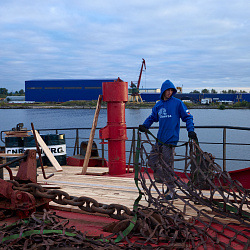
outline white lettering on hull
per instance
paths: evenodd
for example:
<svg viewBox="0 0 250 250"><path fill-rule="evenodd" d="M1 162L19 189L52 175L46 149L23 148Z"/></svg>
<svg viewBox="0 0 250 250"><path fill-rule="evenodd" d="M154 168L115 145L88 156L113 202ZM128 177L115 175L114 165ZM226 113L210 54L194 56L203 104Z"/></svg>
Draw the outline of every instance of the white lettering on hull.
<svg viewBox="0 0 250 250"><path fill-rule="evenodd" d="M56 156L66 155L66 144L61 144L63 145L52 145L48 146L48 147L53 155ZM23 154L25 150L36 150L36 147L15 147L9 148L11 147L6 147L5 149L5 153L8 154ZM45 156L45 155L42 149L40 147L41 152L41 156ZM37 156L38 158L38 153Z"/></svg>

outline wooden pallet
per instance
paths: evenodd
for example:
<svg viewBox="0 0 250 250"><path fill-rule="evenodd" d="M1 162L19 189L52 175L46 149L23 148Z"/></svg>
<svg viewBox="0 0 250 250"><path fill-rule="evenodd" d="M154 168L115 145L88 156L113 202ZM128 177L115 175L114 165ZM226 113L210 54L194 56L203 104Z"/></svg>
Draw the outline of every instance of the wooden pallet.
<svg viewBox="0 0 250 250"><path fill-rule="evenodd" d="M31 136L27 133L31 131L5 131L7 132L3 132L5 133L5 137L26 137Z"/></svg>

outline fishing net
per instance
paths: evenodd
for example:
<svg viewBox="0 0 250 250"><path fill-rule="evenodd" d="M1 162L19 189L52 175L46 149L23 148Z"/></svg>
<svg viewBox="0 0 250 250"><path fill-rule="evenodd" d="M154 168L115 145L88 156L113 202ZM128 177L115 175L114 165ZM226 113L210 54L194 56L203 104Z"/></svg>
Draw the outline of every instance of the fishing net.
<svg viewBox="0 0 250 250"><path fill-rule="evenodd" d="M156 244L165 243L169 248L194 249L249 249L250 245L250 195L249 190L244 189L241 184L236 180L232 180L227 172L223 172L221 168L215 161L211 154L202 151L197 142L191 141L183 145L186 149L184 173L175 172L163 159L161 152L158 152L157 175L160 179L156 181L151 173L152 171L148 166L149 152L147 151L148 145L154 145L147 135L147 140L140 140L140 157L138 165L139 167L139 180L145 197L148 202L148 207L140 207L138 211L139 215L140 227L139 232L147 238L146 242L151 242ZM173 196L171 200L166 199L167 194L172 192Z"/></svg>
<svg viewBox="0 0 250 250"><path fill-rule="evenodd" d="M0 248L8 250L15 249L37 249L41 250L46 249L59 249L63 250L70 249L89 249L87 250L96 249L102 250L113 249L126 249L122 246L120 246L111 239L108 239L100 236L96 237L86 236L87 232L84 233L78 230L73 226L68 226L69 220L58 215L54 212L49 212L45 210L42 212L33 213L29 218L17 221L17 222L10 225L4 225L0 227Z"/></svg>

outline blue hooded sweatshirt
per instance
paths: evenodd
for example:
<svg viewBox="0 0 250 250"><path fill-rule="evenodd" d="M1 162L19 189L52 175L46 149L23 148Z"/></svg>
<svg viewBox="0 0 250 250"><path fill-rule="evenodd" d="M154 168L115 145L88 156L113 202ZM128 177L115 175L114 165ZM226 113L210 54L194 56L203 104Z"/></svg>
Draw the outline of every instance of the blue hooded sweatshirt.
<svg viewBox="0 0 250 250"><path fill-rule="evenodd" d="M150 128L151 125L155 122L159 122L159 128L157 136L160 142L168 144L176 145L179 140L180 124L180 117L186 124L187 132L194 131L193 117L185 105L181 100L174 97L173 96L177 91L174 85L170 80L166 80L162 85L161 88L160 101L156 103L154 107L152 108L152 112L150 116L145 120L143 124L146 128ZM162 96L165 90L169 89L173 89L173 94L168 100L164 100Z"/></svg>

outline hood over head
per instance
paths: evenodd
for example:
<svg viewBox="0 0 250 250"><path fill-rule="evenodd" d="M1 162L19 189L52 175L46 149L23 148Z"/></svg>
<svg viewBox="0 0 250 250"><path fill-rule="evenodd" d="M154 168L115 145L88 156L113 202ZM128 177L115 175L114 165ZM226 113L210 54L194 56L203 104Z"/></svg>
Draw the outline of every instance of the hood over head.
<svg viewBox="0 0 250 250"><path fill-rule="evenodd" d="M163 99L162 96L165 90L170 89L170 88L173 89L173 93L172 96L177 93L177 91L174 85L170 80L166 80L165 83L164 81L161 87L160 99Z"/></svg>

